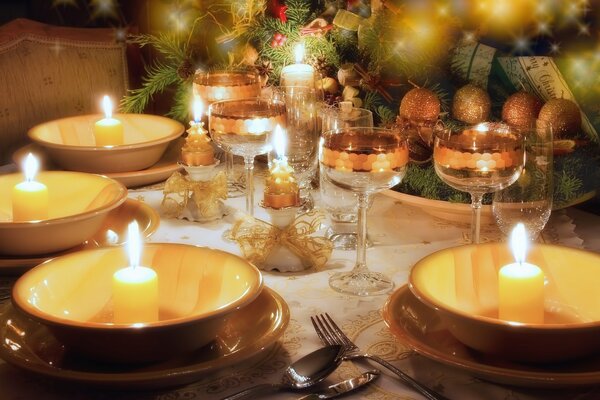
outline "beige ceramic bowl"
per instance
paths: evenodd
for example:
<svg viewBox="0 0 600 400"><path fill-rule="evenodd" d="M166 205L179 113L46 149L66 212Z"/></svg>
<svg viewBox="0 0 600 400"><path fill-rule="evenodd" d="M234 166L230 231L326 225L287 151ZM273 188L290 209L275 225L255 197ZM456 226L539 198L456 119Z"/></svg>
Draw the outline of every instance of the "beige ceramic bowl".
<svg viewBox="0 0 600 400"><path fill-rule="evenodd" d="M229 314L253 301L262 290L262 277L257 268L242 258L222 251L180 244L146 244L143 250L141 264L153 268L157 274L159 289L159 321L143 324L114 324L112 310L112 278L115 271L128 265L125 249L116 247L82 251L56 258L40 265L25 273L15 284L12 295L13 305L28 316L46 325L67 348L92 359L113 362L132 363L159 360L197 349L209 343L226 322Z"/></svg>
<svg viewBox="0 0 600 400"><path fill-rule="evenodd" d="M64 250L80 244L93 236L102 226L110 211L118 207L126 200L127 190L121 183L103 176L76 172L54 171L43 171L36 176L36 180L42 182L48 187L49 199L49 219L35 222L13 222L11 193L14 186L23 180L23 174L12 174L0 176L0 254L9 255L27 256L45 254Z"/></svg>
<svg viewBox="0 0 600 400"><path fill-rule="evenodd" d="M96 121L103 117L99 114L70 117L43 123L32 128L27 134L32 140L45 148L55 164L67 170L97 173L108 173L127 172L143 170L157 163L165 151L170 142L179 137L184 131L184 127L179 122L159 116L140 114L118 114L113 116L122 122L124 129L124 144L111 147L96 147L95 142L93 128Z"/></svg>
<svg viewBox="0 0 600 400"><path fill-rule="evenodd" d="M505 321L497 319L498 297L498 271L502 266L514 262L506 243L461 246L436 252L419 261L412 269L409 278L410 289L421 301L437 310L441 319L456 338L468 346L482 352L498 355L511 360L530 362L553 362L583 357L600 351L600 254L554 245L538 245L530 250L526 261L537 265L543 270L545 277L545 319L543 324L525 324Z"/></svg>

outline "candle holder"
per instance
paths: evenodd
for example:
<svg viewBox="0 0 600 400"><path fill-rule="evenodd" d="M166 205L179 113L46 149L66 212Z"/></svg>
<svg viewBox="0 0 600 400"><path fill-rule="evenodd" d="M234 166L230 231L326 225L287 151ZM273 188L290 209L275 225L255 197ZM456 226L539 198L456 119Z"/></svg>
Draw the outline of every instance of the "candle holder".
<svg viewBox="0 0 600 400"><path fill-rule="evenodd" d="M264 201L260 206L263 206L271 218L271 224L247 215L234 224L230 235L239 245L246 259L258 266L260 269L268 271L277 270L281 272L299 272L313 267L319 268L326 264L331 254L333 246L330 240L321 236L311 236L319 230L324 219L324 214L315 210L308 213L297 215L302 204L279 208L265 206Z"/></svg>
<svg viewBox="0 0 600 400"><path fill-rule="evenodd" d="M192 166L180 163L186 172L186 176L176 171L166 182L163 191L164 196L161 205L163 212L168 216L199 222L207 222L222 218L226 213L226 208L223 202L227 197L226 177L224 172L217 172L216 167L220 164L219 160L214 160L213 164Z"/></svg>

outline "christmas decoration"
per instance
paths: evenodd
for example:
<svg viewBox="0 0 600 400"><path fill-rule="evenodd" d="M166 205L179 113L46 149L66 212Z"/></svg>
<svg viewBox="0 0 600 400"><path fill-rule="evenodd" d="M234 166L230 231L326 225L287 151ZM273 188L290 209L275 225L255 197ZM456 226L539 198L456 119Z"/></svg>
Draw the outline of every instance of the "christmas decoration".
<svg viewBox="0 0 600 400"><path fill-rule="evenodd" d="M538 97L530 93L524 91L520 91L510 96L503 105L502 112L502 120L513 127L522 128L531 127L538 115L542 107L542 103Z"/></svg>
<svg viewBox="0 0 600 400"><path fill-rule="evenodd" d="M278 32L273 35L273 38L271 42L271 46L275 48L278 47L280 47L284 45L287 39L288 38L284 35Z"/></svg>
<svg viewBox="0 0 600 400"><path fill-rule="evenodd" d="M425 88L415 87L406 93L400 102L399 113L400 117L414 123L418 124L423 122L428 123L435 122L438 118L441 108L440 102L436 94L432 91Z"/></svg>
<svg viewBox="0 0 600 400"><path fill-rule="evenodd" d="M279 19L282 23L286 23L287 21L287 17L286 12L288 8L285 4L283 4L278 0L270 0L269 3L269 8L270 14L274 17Z"/></svg>
<svg viewBox="0 0 600 400"><path fill-rule="evenodd" d="M491 100L487 92L479 87L471 84L467 84L456 91L453 101L452 108L452 116L458 120L468 124L475 124L487 120L491 109Z"/></svg>
<svg viewBox="0 0 600 400"><path fill-rule="evenodd" d="M571 100L559 98L560 99L552 99L546 102L542 107L539 113L539 119L550 124L552 128L554 137L557 139L566 139L575 137L580 133L581 127L581 113L578 106Z"/></svg>

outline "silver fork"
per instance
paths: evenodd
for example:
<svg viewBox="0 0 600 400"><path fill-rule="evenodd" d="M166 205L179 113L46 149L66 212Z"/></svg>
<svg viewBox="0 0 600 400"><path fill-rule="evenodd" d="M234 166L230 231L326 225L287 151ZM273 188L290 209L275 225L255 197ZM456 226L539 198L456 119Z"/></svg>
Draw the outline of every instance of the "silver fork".
<svg viewBox="0 0 600 400"><path fill-rule="evenodd" d="M414 389L430 400L448 400L446 397L430 389L417 381L387 361L378 356L363 352L344 333L328 314L326 313L311 317L311 321L317 334L322 342L327 345L340 344L345 347L344 360L350 360L362 358L371 360L386 368L398 376L401 381L410 387Z"/></svg>

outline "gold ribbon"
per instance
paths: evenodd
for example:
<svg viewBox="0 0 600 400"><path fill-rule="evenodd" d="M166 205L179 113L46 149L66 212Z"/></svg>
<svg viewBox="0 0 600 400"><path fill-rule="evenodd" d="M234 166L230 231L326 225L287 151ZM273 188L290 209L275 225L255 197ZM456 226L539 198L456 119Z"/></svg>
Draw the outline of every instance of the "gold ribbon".
<svg viewBox="0 0 600 400"><path fill-rule="evenodd" d="M309 261L311 266L319 268L326 264L331 254L333 247L332 242L324 237L315 237L309 236L320 229L321 224L325 217L322 212L314 210L297 217L294 222L282 230L266 222L249 216L243 218L236 222L231 231L231 236L239 245L246 259L253 263L260 264L265 261L271 252L278 244L288 248L293 253L301 259Z"/></svg>
<svg viewBox="0 0 600 400"><path fill-rule="evenodd" d="M161 205L165 213L170 216L179 216L187 206L191 194L193 194L195 204L199 211L200 215L207 215L217 202L227 198L227 184L226 177L223 171L219 172L211 181L194 181L187 178L177 170L166 182L163 191L164 197ZM182 198L181 203L168 196L174 194L176 194Z"/></svg>

